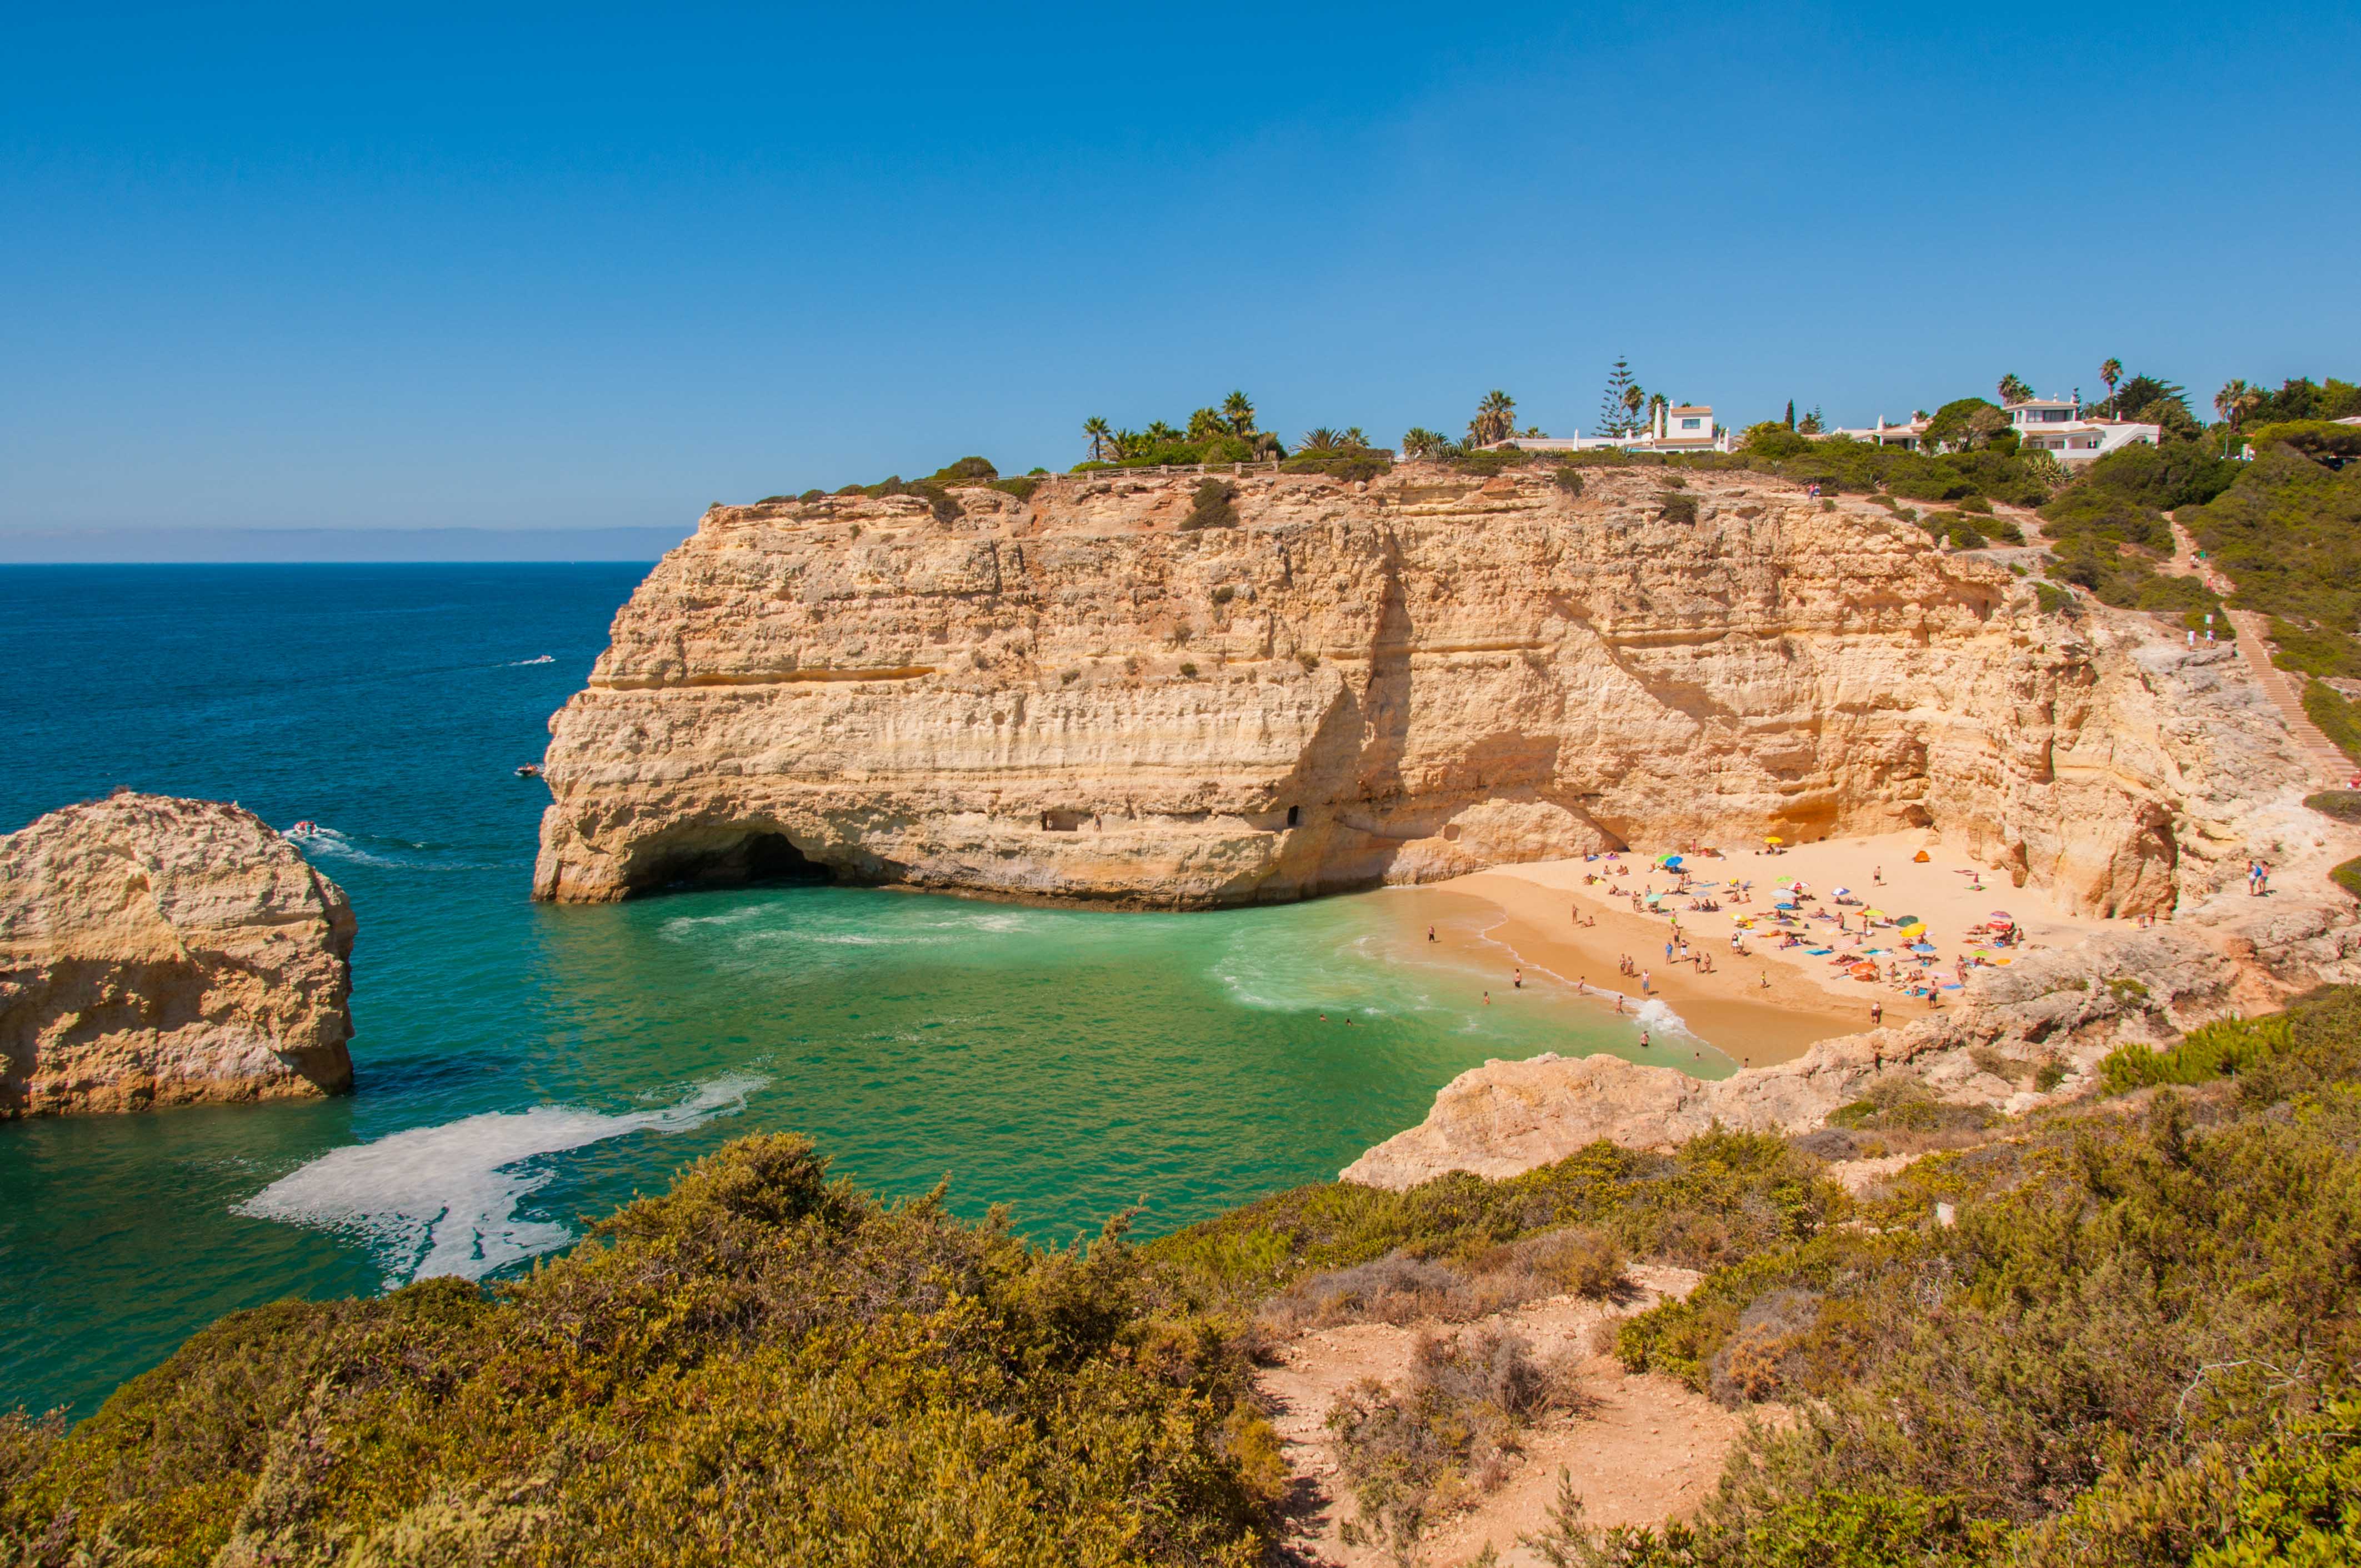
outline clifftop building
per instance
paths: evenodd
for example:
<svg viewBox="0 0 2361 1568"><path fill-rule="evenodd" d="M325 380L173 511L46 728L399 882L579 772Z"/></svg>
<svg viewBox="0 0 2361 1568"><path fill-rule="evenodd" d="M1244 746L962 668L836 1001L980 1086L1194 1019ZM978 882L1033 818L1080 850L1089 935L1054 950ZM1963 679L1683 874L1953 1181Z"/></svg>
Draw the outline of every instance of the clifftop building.
<svg viewBox="0 0 2361 1568"><path fill-rule="evenodd" d="M1583 451L1618 448L1630 451L1675 453L1733 450L1731 434L1716 424L1711 405L1657 405L1645 431L1627 435L1554 437L1515 437L1489 445L1486 450L1498 450L1512 445L1525 451Z"/></svg>

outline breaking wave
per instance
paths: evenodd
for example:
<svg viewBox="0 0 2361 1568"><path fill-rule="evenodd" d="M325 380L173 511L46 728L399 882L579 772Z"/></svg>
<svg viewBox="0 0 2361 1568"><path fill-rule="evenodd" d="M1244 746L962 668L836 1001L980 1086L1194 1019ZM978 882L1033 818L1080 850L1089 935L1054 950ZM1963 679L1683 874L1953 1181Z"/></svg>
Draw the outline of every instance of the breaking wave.
<svg viewBox="0 0 2361 1568"><path fill-rule="evenodd" d="M574 1234L564 1224L520 1216L519 1204L556 1173L537 1159L642 1131L674 1134L743 1109L746 1097L769 1080L751 1074L727 1074L704 1082L675 1105L614 1114L560 1105L540 1105L520 1113L486 1113L333 1150L302 1166L233 1209L239 1214L358 1236L378 1254L390 1287L436 1275L476 1278L570 1243Z"/></svg>

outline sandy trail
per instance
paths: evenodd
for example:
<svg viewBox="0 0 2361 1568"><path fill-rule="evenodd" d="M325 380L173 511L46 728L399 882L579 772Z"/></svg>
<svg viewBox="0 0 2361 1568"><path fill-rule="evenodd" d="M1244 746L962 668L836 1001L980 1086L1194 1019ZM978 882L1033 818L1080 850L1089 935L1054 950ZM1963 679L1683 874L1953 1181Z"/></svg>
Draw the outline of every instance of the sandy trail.
<svg viewBox="0 0 2361 1568"><path fill-rule="evenodd" d="M1612 1357L1590 1353L1589 1337L1596 1324L1687 1293L1700 1276L1669 1266L1636 1266L1629 1271L1635 1295L1617 1307L1567 1295L1544 1299L1484 1321L1524 1335L1537 1358L1575 1357L1587 1406L1580 1413L1554 1412L1525 1433L1510 1476L1469 1511L1444 1519L1421 1544L1424 1562L1465 1563L1489 1543L1499 1550L1503 1568L1522 1568L1541 1561L1515 1539L1545 1527L1561 1466L1573 1479L1590 1525L1652 1524L1692 1511L1711 1491L1730 1449L1744 1431L1745 1419L1659 1375L1629 1376ZM1399 1388L1408 1374L1412 1349L1421 1332L1452 1332L1454 1325L1365 1323L1312 1332L1292 1341L1257 1381L1273 1413L1301 1500L1287 1541L1301 1562L1370 1568L1394 1561L1382 1548L1344 1546L1339 1529L1354 1508L1337 1475L1323 1420L1338 1394L1366 1376Z"/></svg>

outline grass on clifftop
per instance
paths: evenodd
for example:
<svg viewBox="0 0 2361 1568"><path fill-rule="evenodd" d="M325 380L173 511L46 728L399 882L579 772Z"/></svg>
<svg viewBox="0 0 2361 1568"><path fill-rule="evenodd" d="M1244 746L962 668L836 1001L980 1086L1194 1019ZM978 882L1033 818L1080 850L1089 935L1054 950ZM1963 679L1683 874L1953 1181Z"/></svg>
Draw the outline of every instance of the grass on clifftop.
<svg viewBox="0 0 2361 1568"><path fill-rule="evenodd" d="M2111 1083L2191 1082L1960 1136L1867 1201L1848 1200L1814 1152L1863 1153L1864 1135L1704 1135L1669 1156L1594 1146L1554 1166L1499 1182L1451 1175L1403 1193L1324 1184L1279 1194L1137 1249L1114 1226L1091 1247L1046 1251L947 1213L939 1196L888 1206L833 1181L802 1139L754 1136L689 1168L671 1193L631 1204L570 1254L490 1290L444 1279L364 1302L285 1303L225 1319L69 1434L38 1420L0 1420L0 1560L24 1563L1247 1563L1262 1561L1286 1475L1249 1379L1268 1333L1396 1309L1457 1320L1541 1288L1608 1289L1624 1255L1711 1269L1696 1294L1628 1321L1618 1354L1731 1403L1789 1402L1792 1419L1752 1430L1697 1518L1662 1530L1590 1530L1569 1502L1540 1541L1551 1562L1643 1568L2347 1562L2361 1529L2361 992L2310 996L2281 1016L2202 1030L2172 1053L2110 1061ZM1403 1543L1483 1476L1545 1391L1514 1345L1472 1329L1423 1354L1419 1386L1383 1399L1364 1390L1338 1419L1354 1479Z"/></svg>

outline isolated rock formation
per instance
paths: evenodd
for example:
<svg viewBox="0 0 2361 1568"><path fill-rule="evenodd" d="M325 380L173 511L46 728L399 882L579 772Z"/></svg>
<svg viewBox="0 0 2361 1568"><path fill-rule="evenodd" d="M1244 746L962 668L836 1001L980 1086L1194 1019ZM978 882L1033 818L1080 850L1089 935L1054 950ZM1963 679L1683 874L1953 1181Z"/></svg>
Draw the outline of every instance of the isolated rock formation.
<svg viewBox="0 0 2361 1568"><path fill-rule="evenodd" d="M0 841L0 1115L118 1111L186 1102L319 1095L350 1087L349 960L356 919L343 893L254 814L230 805L126 792L49 813Z"/></svg>
<svg viewBox="0 0 2361 1568"><path fill-rule="evenodd" d="M1200 477L1060 477L1023 500L986 488L953 490L961 510L939 519L918 497L851 497L712 510L622 609L588 685L554 719L536 894L563 901L604 901L674 884L805 870L850 880L1179 908L1279 900L1648 840L1863 832L1927 825L2080 911L2167 909L2234 792L2301 773L2281 735L2239 728L2222 756L2205 715L2182 708L2179 652L2094 619L2041 614L2031 587L1988 555L1945 554L1920 531L1856 499L1830 509L1763 476L1592 468L1579 496L1531 470L1486 480L1416 464L1366 485L1270 474L1231 480L1238 526L1188 529Z"/></svg>

